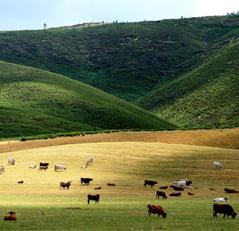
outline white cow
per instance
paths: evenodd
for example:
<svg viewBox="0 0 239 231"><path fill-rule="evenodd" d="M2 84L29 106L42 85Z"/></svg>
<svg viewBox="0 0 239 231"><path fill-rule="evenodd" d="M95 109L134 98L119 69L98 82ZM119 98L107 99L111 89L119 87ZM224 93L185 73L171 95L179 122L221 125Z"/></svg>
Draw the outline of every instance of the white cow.
<svg viewBox="0 0 239 231"><path fill-rule="evenodd" d="M14 165L15 163L15 159L12 157L8 157L8 165Z"/></svg>
<svg viewBox="0 0 239 231"><path fill-rule="evenodd" d="M186 186L186 180L177 180L173 182L173 186L174 185L178 187L186 188L187 184Z"/></svg>
<svg viewBox="0 0 239 231"><path fill-rule="evenodd" d="M228 202L229 198L227 197L223 197L225 198L217 198L213 199L213 202Z"/></svg>
<svg viewBox="0 0 239 231"><path fill-rule="evenodd" d="M56 164L54 170L57 171L61 171L66 170L66 167L62 164Z"/></svg>
<svg viewBox="0 0 239 231"><path fill-rule="evenodd" d="M216 169L222 169L223 168L223 164L219 162L215 161L213 163L213 168Z"/></svg>

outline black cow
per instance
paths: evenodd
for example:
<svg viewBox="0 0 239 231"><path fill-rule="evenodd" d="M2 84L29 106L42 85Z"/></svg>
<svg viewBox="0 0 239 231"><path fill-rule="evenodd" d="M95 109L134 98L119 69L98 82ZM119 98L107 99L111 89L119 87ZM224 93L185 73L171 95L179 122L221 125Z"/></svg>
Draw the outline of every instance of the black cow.
<svg viewBox="0 0 239 231"><path fill-rule="evenodd" d="M177 197L181 196L181 192L176 193L174 192L170 194L168 194L170 195L168 196Z"/></svg>
<svg viewBox="0 0 239 231"><path fill-rule="evenodd" d="M44 170L44 171L48 169L49 163L46 163L40 162L39 170Z"/></svg>
<svg viewBox="0 0 239 231"><path fill-rule="evenodd" d="M217 218L217 213L222 214L223 214L223 217L224 219L227 214L227 217L230 216L232 216L232 218L235 218L237 214L230 205L226 204L213 204L213 217L216 218Z"/></svg>
<svg viewBox="0 0 239 231"><path fill-rule="evenodd" d="M100 195L98 194L94 195L88 194L87 199L88 197L88 203L89 205L91 200L95 201L95 203L99 203L100 197Z"/></svg>
<svg viewBox="0 0 239 231"><path fill-rule="evenodd" d="M224 187L224 191L227 193L232 193L230 194L235 193L239 193L239 191L233 189L225 188Z"/></svg>
<svg viewBox="0 0 239 231"><path fill-rule="evenodd" d="M81 178L81 185L89 185L92 180L93 182L93 179L91 178Z"/></svg>
<svg viewBox="0 0 239 231"><path fill-rule="evenodd" d="M158 198L161 197L164 199L167 199L166 193L161 191L156 191L156 199L160 199Z"/></svg>
<svg viewBox="0 0 239 231"><path fill-rule="evenodd" d="M152 187L156 184L158 184L158 182L157 181L149 180L145 180L144 183L145 188L147 185L148 185Z"/></svg>

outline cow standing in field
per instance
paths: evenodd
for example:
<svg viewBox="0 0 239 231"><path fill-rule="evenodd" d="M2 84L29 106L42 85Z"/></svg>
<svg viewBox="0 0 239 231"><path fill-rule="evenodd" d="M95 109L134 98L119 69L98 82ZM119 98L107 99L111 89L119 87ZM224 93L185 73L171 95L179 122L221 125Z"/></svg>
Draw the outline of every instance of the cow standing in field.
<svg viewBox="0 0 239 231"><path fill-rule="evenodd" d="M215 161L213 163L213 169L217 169L218 170L223 168L223 164L219 162Z"/></svg>
<svg viewBox="0 0 239 231"><path fill-rule="evenodd" d="M157 181L149 180L145 180L144 183L145 188L147 185L148 185L152 187L156 184L158 184L158 182Z"/></svg>
<svg viewBox="0 0 239 231"><path fill-rule="evenodd" d="M225 216L232 216L232 218L235 218L237 214L231 206L227 204L213 204L213 217L216 218L217 218L217 213L222 214L223 214L223 218L225 218Z"/></svg>
<svg viewBox="0 0 239 231"><path fill-rule="evenodd" d="M94 180L91 178L81 178L81 182L80 180L82 186L83 185L90 185L90 182Z"/></svg>
<svg viewBox="0 0 239 231"><path fill-rule="evenodd" d="M15 159L12 157L8 157L8 165L14 165L15 163Z"/></svg>
<svg viewBox="0 0 239 231"><path fill-rule="evenodd" d="M64 165L60 164L56 164L54 168L54 171L58 171L56 172L61 171L67 170L66 169L66 167Z"/></svg>
<svg viewBox="0 0 239 231"><path fill-rule="evenodd" d="M160 199L158 198L161 197L164 199L167 199L166 193L161 191L156 191L156 199Z"/></svg>
<svg viewBox="0 0 239 231"><path fill-rule="evenodd" d="M39 170L44 170L44 171L48 169L49 163L46 163L40 162Z"/></svg>
<svg viewBox="0 0 239 231"><path fill-rule="evenodd" d="M98 194L94 195L88 194L87 199L88 199L88 203L89 205L91 200L95 201L95 203L99 203L100 197L100 195Z"/></svg>
<svg viewBox="0 0 239 231"><path fill-rule="evenodd" d="M163 218L166 218L167 214L161 206L156 205L152 205L148 204L147 206L148 210L148 215L151 216L151 214L158 214L158 216L159 218L161 214Z"/></svg>
<svg viewBox="0 0 239 231"><path fill-rule="evenodd" d="M65 189L69 189L71 185L72 181L67 181L69 182L60 182L60 190L61 188Z"/></svg>

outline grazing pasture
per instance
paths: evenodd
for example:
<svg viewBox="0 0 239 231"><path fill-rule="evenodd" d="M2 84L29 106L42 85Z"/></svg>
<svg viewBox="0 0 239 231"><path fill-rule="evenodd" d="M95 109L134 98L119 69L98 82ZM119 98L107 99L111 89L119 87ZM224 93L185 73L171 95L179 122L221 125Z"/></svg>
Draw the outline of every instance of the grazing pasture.
<svg viewBox="0 0 239 231"><path fill-rule="evenodd" d="M35 148L0 154L0 164L5 166L5 172L0 175L0 230L77 230L172 230L189 231L193 230L212 231L224 230L237 231L239 226L239 218L234 219L228 218L223 219L220 213L217 219L213 219L213 199L227 196L224 187L239 190L239 169L238 165L239 157L239 150L176 144L167 144L155 142L142 142L107 142L72 144ZM163 185L170 185L177 179L189 178L192 182L193 189L185 189L180 197L169 197L165 200L155 198L156 191ZM162 206L167 214L166 219L159 219L157 215L148 216L147 209L148 204L158 205ZM94 203L87 204L87 194L96 194L95 188L100 187L100 203ZM229 194L229 203L238 214L239 211L239 194ZM16 212L17 222L3 221L3 217L10 211ZM153 187L144 187L144 179L153 179L159 183ZM54 167L58 162L67 166L67 171L55 172ZM59 186L60 182L67 182L72 180L70 190L61 190ZM81 185L80 181L81 177L94 179L88 187ZM81 168L89 156L93 158L94 162L90 168ZM219 161L223 163L223 169L215 170L211 167L213 161ZM39 162L49 162L49 168L45 171L39 171ZM16 161L16 165L7 165L7 158L11 155ZM169 187L163 190L167 195L175 191ZM108 182L114 182L115 187L106 186ZM23 180L25 184L18 184L18 180ZM37 165L37 168L28 168L33 165ZM189 196L188 192L195 194Z"/></svg>

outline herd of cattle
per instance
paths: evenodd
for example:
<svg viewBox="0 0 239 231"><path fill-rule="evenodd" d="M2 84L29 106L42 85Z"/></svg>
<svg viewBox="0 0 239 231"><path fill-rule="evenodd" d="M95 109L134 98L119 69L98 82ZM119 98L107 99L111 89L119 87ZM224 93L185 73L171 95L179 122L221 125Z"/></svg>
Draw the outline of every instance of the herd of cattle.
<svg viewBox="0 0 239 231"><path fill-rule="evenodd" d="M162 198L163 199L167 199L167 196L166 192L162 190L172 189L173 190L168 196L173 197L177 197L181 196L183 191L188 190L186 195L192 196L195 194L189 191L194 188L192 186L192 181L188 179L180 179L175 181L169 186L160 186L159 189L162 189L156 191L156 199ZM237 214L232 207L228 203L229 199L227 196L222 198L214 198L213 201L214 202L213 207L213 217L217 219L217 214L223 214L223 217L228 216L235 218ZM162 207L158 205L148 204L147 207L148 215L155 214L164 218L168 215ZM99 203L100 199L100 194L88 194L87 199L88 205L91 201L95 201L95 203ZM154 187L159 182L152 180L144 180L144 187ZM4 218L4 220L16 220L16 213L11 210ZM54 165L54 172L64 171L67 169L65 165L61 164ZM81 185L89 186L92 180L94 179L90 178L83 178L83 176L80 180ZM66 182L60 182L60 189L70 189L72 181ZM39 171L43 170L46 171L49 167L49 163L45 162L39 162ZM218 162L213 162L213 169L222 169L223 167L222 163ZM239 193L239 191L233 189L225 188L224 192L228 194ZM86 161L82 168L86 168L93 164L93 159L91 158ZM8 161L8 165L15 165L15 159L9 156ZM4 166L0 166L0 174L4 172L5 170ZM28 167L32 169L37 168L36 164ZM107 183L108 186L117 186L113 183ZM22 180L17 183L22 184L25 182ZM95 188L95 190L99 190L102 188L100 187ZM213 188L209 188L210 190L214 190ZM225 202L227 204L220 204ZM195 186L194 189L198 189Z"/></svg>

